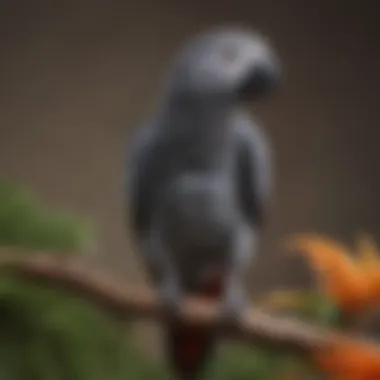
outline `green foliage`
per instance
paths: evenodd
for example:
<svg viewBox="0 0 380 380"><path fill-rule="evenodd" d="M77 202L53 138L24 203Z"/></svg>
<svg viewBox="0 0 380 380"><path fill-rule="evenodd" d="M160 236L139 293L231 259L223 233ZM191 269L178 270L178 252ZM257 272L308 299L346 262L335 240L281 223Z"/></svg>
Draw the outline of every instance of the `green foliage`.
<svg viewBox="0 0 380 380"><path fill-rule="evenodd" d="M31 379L89 379L120 378L116 376L123 367L122 351L121 327L97 309L80 300L66 296L52 290L28 283L3 275L0 282L0 347L3 352L0 356L0 370L12 363L13 374L10 379L26 378ZM115 377L110 376L114 371Z"/></svg>
<svg viewBox="0 0 380 380"><path fill-rule="evenodd" d="M318 323L319 325L330 326L336 326L341 324L342 317L341 312L338 306L327 297L326 295L319 292L310 291L306 291L302 300L303 301L286 311L291 314L305 321L308 321L312 323Z"/></svg>
<svg viewBox="0 0 380 380"><path fill-rule="evenodd" d="M120 325L93 305L88 304L84 301L38 285L24 282L18 279L12 278L11 274L3 272L0 277L0 379L16 380L20 379L53 380L66 379L73 380L120 379L126 377L127 370L126 366L125 327ZM47 212L40 203L11 185L2 183L0 187L0 246L32 251L47 250L57 252L78 252L92 244L92 232L88 223L61 213Z"/></svg>
<svg viewBox="0 0 380 380"><path fill-rule="evenodd" d="M270 353L263 349L252 347L248 347L241 345L229 345L222 348L217 360L215 360L205 378L205 379L209 378L221 380L240 380L263 379L274 380L277 376L279 368L274 365L275 358Z"/></svg>
<svg viewBox="0 0 380 380"><path fill-rule="evenodd" d="M64 213L52 212L48 212L45 208L42 203L8 183L0 182L0 245L7 247L15 247L19 249L32 251L37 250L53 250L61 252L69 252L85 250L93 243L93 235L90 223L86 221L78 220Z"/></svg>

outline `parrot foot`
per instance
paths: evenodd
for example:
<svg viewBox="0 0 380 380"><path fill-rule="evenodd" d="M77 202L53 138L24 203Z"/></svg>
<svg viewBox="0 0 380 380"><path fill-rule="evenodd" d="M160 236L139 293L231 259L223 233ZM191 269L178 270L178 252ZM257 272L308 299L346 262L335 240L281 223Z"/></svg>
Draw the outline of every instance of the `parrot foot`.
<svg viewBox="0 0 380 380"><path fill-rule="evenodd" d="M178 284L174 281L170 280L171 281L165 281L160 290L159 297L162 303L163 311L165 316L171 319L177 317L179 313L182 301L182 293Z"/></svg>
<svg viewBox="0 0 380 380"><path fill-rule="evenodd" d="M248 308L249 304L249 298L247 294L242 290L238 290L240 291L235 290L234 292L229 292L226 296L224 301L221 306L221 320L223 325L228 325L228 326L236 324L239 320L243 314Z"/></svg>

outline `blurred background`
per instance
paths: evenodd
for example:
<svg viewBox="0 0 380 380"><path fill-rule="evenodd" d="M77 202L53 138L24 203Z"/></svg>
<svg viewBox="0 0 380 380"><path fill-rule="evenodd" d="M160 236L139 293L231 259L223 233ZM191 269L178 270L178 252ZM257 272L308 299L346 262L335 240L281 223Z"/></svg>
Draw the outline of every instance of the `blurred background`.
<svg viewBox="0 0 380 380"><path fill-rule="evenodd" d="M339 6L337 1L272 0L260 1L229 0L83 1L1 1L0 6L0 42L2 78L0 88L0 175L25 187L54 206L94 219L101 245L100 254L94 259L108 269L135 282L144 282L143 272L131 248L124 221L123 178L125 148L129 135L140 121L148 116L160 91L163 72L173 53L192 35L214 25L229 22L243 22L271 37L283 62L285 75L283 86L275 98L253 110L262 121L274 145L276 172L275 197L259 260L252 272L251 287L256 292L279 286L300 284L308 281L308 273L302 262L284 257L281 241L286 235L298 232L318 232L351 242L357 232L366 231L380 239L379 204L380 181L378 158L379 133L378 124L378 107L380 82L378 37L380 30L376 1L347 1Z"/></svg>

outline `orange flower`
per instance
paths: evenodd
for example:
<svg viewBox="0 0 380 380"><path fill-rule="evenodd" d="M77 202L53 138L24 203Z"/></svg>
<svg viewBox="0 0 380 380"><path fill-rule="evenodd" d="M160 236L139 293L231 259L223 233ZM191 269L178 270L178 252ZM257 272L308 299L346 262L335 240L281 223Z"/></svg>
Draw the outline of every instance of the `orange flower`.
<svg viewBox="0 0 380 380"><path fill-rule="evenodd" d="M371 293L372 303L376 303L380 302L380 257L379 250L376 244L372 238L368 235L362 234L358 240L357 244L359 257L358 263L365 276L366 276L368 281L371 285Z"/></svg>
<svg viewBox="0 0 380 380"><path fill-rule="evenodd" d="M332 240L316 235L303 235L292 239L291 247L300 251L305 255L316 274L320 285L325 293L336 302L339 307L345 311L351 313L360 312L363 308L371 306L380 301L380 259L376 245L368 235L360 235L357 242L357 255L354 257L345 246ZM380 350L372 345L359 342L337 335L329 348L313 353L312 357L317 365L333 380L380 380Z"/></svg>
<svg viewBox="0 0 380 380"><path fill-rule="evenodd" d="M380 297L380 261L376 255L376 249L373 243L367 236L363 236L359 241L359 250L360 256L354 258L350 253L348 248L341 244L330 239L316 235L309 234L293 238L289 246L302 252L310 262L311 266L316 273L318 281L323 291L343 310L348 313L356 313L373 304L375 287L379 289L378 294Z"/></svg>
<svg viewBox="0 0 380 380"><path fill-rule="evenodd" d="M359 380L376 380L380 379L380 351L379 349L368 344L358 343L350 339L338 338L329 349L323 350L314 353L313 358L316 364L326 373L330 375L332 379Z"/></svg>

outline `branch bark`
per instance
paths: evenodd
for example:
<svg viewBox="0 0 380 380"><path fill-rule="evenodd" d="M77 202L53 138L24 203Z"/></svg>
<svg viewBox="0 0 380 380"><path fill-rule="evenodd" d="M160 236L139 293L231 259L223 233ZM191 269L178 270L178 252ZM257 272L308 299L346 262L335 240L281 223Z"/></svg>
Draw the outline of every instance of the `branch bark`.
<svg viewBox="0 0 380 380"><path fill-rule="evenodd" d="M134 318L161 318L163 313L153 291L147 289L137 288L131 284L123 283L94 269L87 263L72 259L63 259L52 254L46 255L44 254L30 258L0 257L0 267L23 279L43 284L86 298L111 313L117 318L127 319ZM220 333L239 340L271 347L276 349L306 352L327 348L333 344L340 335L340 333L308 325L297 320L277 317L258 310L250 310L243 314L235 325L223 326L219 324L217 305L213 305L208 302L197 299L190 299L185 301L180 313L180 317L185 323L206 328L220 328Z"/></svg>

